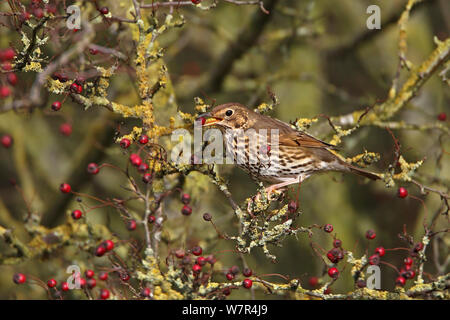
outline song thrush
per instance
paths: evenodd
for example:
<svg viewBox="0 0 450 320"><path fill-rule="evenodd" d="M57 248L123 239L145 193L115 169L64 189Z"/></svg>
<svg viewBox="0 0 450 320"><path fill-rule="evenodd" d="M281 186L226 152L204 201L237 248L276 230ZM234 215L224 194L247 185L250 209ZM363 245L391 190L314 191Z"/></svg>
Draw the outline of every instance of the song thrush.
<svg viewBox="0 0 450 320"><path fill-rule="evenodd" d="M273 190L287 186L291 184L300 183L310 176L315 173L330 171L349 172L375 180L381 178L377 175L349 164L333 151L335 146L322 141L304 132L296 130L288 124L281 121L255 112L238 103L228 103L215 107L209 112L201 115L207 119L202 126L217 126L223 134L227 150L237 160L237 164L252 176L253 180L266 182L272 184L265 190L270 194ZM256 151L256 157L251 152L250 143ZM241 134L236 134L237 130Z"/></svg>

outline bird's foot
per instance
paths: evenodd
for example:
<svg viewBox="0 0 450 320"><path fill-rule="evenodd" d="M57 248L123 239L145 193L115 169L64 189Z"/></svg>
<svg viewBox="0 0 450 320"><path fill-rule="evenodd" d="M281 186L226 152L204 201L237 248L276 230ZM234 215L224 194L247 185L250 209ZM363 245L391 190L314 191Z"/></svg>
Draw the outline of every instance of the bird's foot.
<svg viewBox="0 0 450 320"><path fill-rule="evenodd" d="M286 189L284 188L279 188L272 186L270 186L264 189L264 193L266 194L266 200L269 201L275 200L279 198L279 196L283 194ZM261 201L262 196L261 192L258 192L256 196L254 198L254 202L258 202ZM272 195L275 195L273 198Z"/></svg>

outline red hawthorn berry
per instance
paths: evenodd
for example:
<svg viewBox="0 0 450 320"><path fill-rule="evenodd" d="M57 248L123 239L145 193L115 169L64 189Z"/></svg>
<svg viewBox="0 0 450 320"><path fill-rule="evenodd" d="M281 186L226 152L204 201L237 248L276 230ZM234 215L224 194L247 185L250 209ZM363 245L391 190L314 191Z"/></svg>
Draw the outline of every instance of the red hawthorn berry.
<svg viewBox="0 0 450 320"><path fill-rule="evenodd" d="M339 274L339 270L337 268L333 267L328 269L328 274L330 277L334 279L338 278Z"/></svg>
<svg viewBox="0 0 450 320"><path fill-rule="evenodd" d="M327 257L332 263L336 263L343 259L343 255L342 251L337 248L334 248L327 252Z"/></svg>
<svg viewBox="0 0 450 320"><path fill-rule="evenodd" d="M128 273L125 272L120 274L120 279L125 282L129 281L130 277Z"/></svg>
<svg viewBox="0 0 450 320"><path fill-rule="evenodd" d="M397 194L399 198L406 198L408 196L408 192L406 188L402 187L401 186L398 190Z"/></svg>
<svg viewBox="0 0 450 320"><path fill-rule="evenodd" d="M84 288L86 285L86 279L84 278L79 278L79 284L81 288Z"/></svg>
<svg viewBox="0 0 450 320"><path fill-rule="evenodd" d="M61 290L63 291L67 291L69 290L69 286L67 282L62 282L61 285Z"/></svg>
<svg viewBox="0 0 450 320"><path fill-rule="evenodd" d="M14 273L13 279L14 283L18 284L22 284L25 283L26 279L26 276L24 274L20 273L16 273L15 275Z"/></svg>
<svg viewBox="0 0 450 320"><path fill-rule="evenodd" d="M16 74L14 73L8 73L7 78L8 83L13 86L15 86L17 84L18 78Z"/></svg>
<svg viewBox="0 0 450 320"><path fill-rule="evenodd" d="M62 105L60 101L56 101L52 103L51 108L54 111L59 111L61 109Z"/></svg>
<svg viewBox="0 0 450 320"><path fill-rule="evenodd" d="M52 288L56 286L57 285L57 281L55 279L51 279L47 281L47 286L50 288Z"/></svg>
<svg viewBox="0 0 450 320"><path fill-rule="evenodd" d="M227 280L232 281L234 278L235 277L234 274L230 273L227 273L226 276Z"/></svg>
<svg viewBox="0 0 450 320"><path fill-rule="evenodd" d="M239 271L240 271L238 266L234 265L235 266L230 267L229 272L235 275L239 273Z"/></svg>
<svg viewBox="0 0 450 320"><path fill-rule="evenodd" d="M200 4L202 0L191 0L191 2L195 5L199 4L199 2Z"/></svg>
<svg viewBox="0 0 450 320"><path fill-rule="evenodd" d="M101 289L100 294L100 298L103 300L105 300L109 298L110 297L110 293L108 289Z"/></svg>
<svg viewBox="0 0 450 320"><path fill-rule="evenodd" d="M289 213L293 214L294 213L297 211L298 207L297 201L291 200L288 205L288 209Z"/></svg>
<svg viewBox="0 0 450 320"><path fill-rule="evenodd" d="M60 190L61 192L66 194L71 192L71 187L70 185L66 183L62 183L60 186Z"/></svg>
<svg viewBox="0 0 450 320"><path fill-rule="evenodd" d="M3 50L2 51L0 54L0 60L13 60L16 54L14 49L12 48L8 48Z"/></svg>
<svg viewBox="0 0 450 320"><path fill-rule="evenodd" d="M213 256L215 255L208 255L206 258L207 262L211 265L214 265L217 261L217 259Z"/></svg>
<svg viewBox="0 0 450 320"><path fill-rule="evenodd" d="M131 231L135 230L137 225L136 221L134 220L129 220L127 223L127 229Z"/></svg>
<svg viewBox="0 0 450 320"><path fill-rule="evenodd" d="M229 296L231 293L231 292L230 288L225 288L222 292L225 296Z"/></svg>
<svg viewBox="0 0 450 320"><path fill-rule="evenodd" d="M369 257L369 264L372 265L378 265L380 262L380 256L377 254L375 254Z"/></svg>
<svg viewBox="0 0 450 320"><path fill-rule="evenodd" d="M2 68L6 71L11 71L12 69L12 64L9 62L5 62L2 64Z"/></svg>
<svg viewBox="0 0 450 320"><path fill-rule="evenodd" d="M331 233L333 230L333 226L330 224L326 224L323 228L324 231L328 233Z"/></svg>
<svg viewBox="0 0 450 320"><path fill-rule="evenodd" d="M82 212L79 210L75 210L73 211L72 211L71 215L73 219L77 220L81 218L82 216Z"/></svg>
<svg viewBox="0 0 450 320"><path fill-rule="evenodd" d="M378 247L375 249L375 253L379 255L381 257L385 255L385 251L384 247Z"/></svg>
<svg viewBox="0 0 450 320"><path fill-rule="evenodd" d="M31 15L29 12L24 11L21 15L20 17L22 21L26 21L30 19Z"/></svg>
<svg viewBox="0 0 450 320"><path fill-rule="evenodd" d="M62 123L59 129L59 130L62 135L66 136L70 136L72 133L72 128L71 124L67 123Z"/></svg>
<svg viewBox="0 0 450 320"><path fill-rule="evenodd" d="M108 278L108 273L106 272L101 272L99 275L99 279L103 281L106 281Z"/></svg>
<svg viewBox="0 0 450 320"><path fill-rule="evenodd" d="M89 269L85 271L85 275L87 278L91 278L94 277L95 273L93 270Z"/></svg>
<svg viewBox="0 0 450 320"><path fill-rule="evenodd" d="M87 172L90 174L95 175L99 172L99 168L97 164L95 163L89 163L87 167Z"/></svg>
<svg viewBox="0 0 450 320"><path fill-rule="evenodd" d="M3 147L7 148L11 147L11 146L13 142L13 140L11 136L7 134L1 137L1 143Z"/></svg>
<svg viewBox="0 0 450 320"><path fill-rule="evenodd" d="M73 82L70 86L70 90L75 93L77 93L79 89L78 90L79 85L78 84L74 82L74 84Z"/></svg>
<svg viewBox="0 0 450 320"><path fill-rule="evenodd" d="M406 279L410 279L414 278L416 274L414 270L407 270L406 272L405 270L404 276Z"/></svg>
<svg viewBox="0 0 450 320"><path fill-rule="evenodd" d="M319 279L316 277L310 277L308 281L310 286L313 287L313 288L317 286L319 282Z"/></svg>
<svg viewBox="0 0 450 320"><path fill-rule="evenodd" d="M206 221L211 221L212 219L212 215L209 213L204 213L203 215L203 219Z"/></svg>
<svg viewBox="0 0 450 320"><path fill-rule="evenodd" d="M175 255L178 259L182 259L185 255L185 251L181 249L179 249L175 251Z"/></svg>
<svg viewBox="0 0 450 320"><path fill-rule="evenodd" d="M376 235L375 231L373 230L368 230L366 233L366 238L370 240L371 240L375 239Z"/></svg>
<svg viewBox="0 0 450 320"><path fill-rule="evenodd" d="M243 274L245 277L249 277L252 276L252 269L248 268L244 268L243 273Z"/></svg>
<svg viewBox="0 0 450 320"><path fill-rule="evenodd" d="M193 255L194 254L196 256L200 256L202 253L202 248L200 246L197 246L193 247L191 251Z"/></svg>
<svg viewBox="0 0 450 320"><path fill-rule="evenodd" d="M185 193L184 192L181 196L181 201L182 203L187 205L188 204L190 203L191 198L189 194Z"/></svg>
<svg viewBox="0 0 450 320"><path fill-rule="evenodd" d="M127 149L130 145L131 143L129 139L125 138L123 138L122 140L121 138L120 145L123 149Z"/></svg>
<svg viewBox="0 0 450 320"><path fill-rule="evenodd" d="M110 251L114 249L114 242L111 240L105 240L102 244L108 252L109 251Z"/></svg>
<svg viewBox="0 0 450 320"><path fill-rule="evenodd" d="M200 266L204 266L206 263L207 262L205 257L201 256L200 256L196 259L196 263L200 265Z"/></svg>
<svg viewBox="0 0 450 320"><path fill-rule="evenodd" d="M191 215L192 211L192 208L190 206L186 205L184 205L181 210L181 213L186 216L187 216Z"/></svg>
<svg viewBox="0 0 450 320"><path fill-rule="evenodd" d="M418 252L422 250L424 246L425 245L421 242L417 243L416 243L413 249L414 252Z"/></svg>
<svg viewBox="0 0 450 320"><path fill-rule="evenodd" d="M5 98L9 96L11 93L11 91L9 87L5 86L1 86L0 89L0 96L1 98Z"/></svg>
<svg viewBox="0 0 450 320"><path fill-rule="evenodd" d="M106 15L110 12L109 11L108 7L103 7L99 9L100 13L104 15Z"/></svg>
<svg viewBox="0 0 450 320"><path fill-rule="evenodd" d="M413 263L413 259L410 257L406 257L404 260L404 264L407 266L411 266Z"/></svg>
<svg viewBox="0 0 450 320"><path fill-rule="evenodd" d="M90 289L93 289L96 285L96 280L93 278L91 278L87 280L87 284Z"/></svg>
<svg viewBox="0 0 450 320"><path fill-rule="evenodd" d="M342 241L339 239L334 239L333 242L333 246L336 248L338 248L342 246Z"/></svg>
<svg viewBox="0 0 450 320"><path fill-rule="evenodd" d="M198 264L194 264L192 267L192 271L195 273L199 273L201 271L202 267Z"/></svg>
<svg viewBox="0 0 450 320"><path fill-rule="evenodd" d="M139 143L144 145L148 143L149 141L149 137L147 135L143 134L139 137Z"/></svg>
<svg viewBox="0 0 450 320"><path fill-rule="evenodd" d="M44 15L44 12L42 8L34 8L33 10L33 14L37 19L41 19Z"/></svg>
<svg viewBox="0 0 450 320"><path fill-rule="evenodd" d="M142 295L140 296L147 298L145 297L150 297L151 293L151 290L150 289L146 287L147 288L144 288L142 289L140 294Z"/></svg>
<svg viewBox="0 0 450 320"><path fill-rule="evenodd" d="M251 288L253 283L251 279L244 279L243 282L243 287L247 289L250 289Z"/></svg>
<svg viewBox="0 0 450 320"><path fill-rule="evenodd" d="M148 164L147 163L143 163L138 167L138 171L142 173L145 173L149 168Z"/></svg>
<svg viewBox="0 0 450 320"><path fill-rule="evenodd" d="M142 181L147 184L151 182L152 178L152 174L150 173L145 173L142 178Z"/></svg>
<svg viewBox="0 0 450 320"><path fill-rule="evenodd" d="M446 113L445 112L441 112L440 114L439 112L437 119L440 121L446 121L447 117Z"/></svg>
<svg viewBox="0 0 450 320"><path fill-rule="evenodd" d="M105 247L101 245L97 247L95 253L95 255L99 257L103 256L106 252L107 251Z"/></svg>
<svg viewBox="0 0 450 320"><path fill-rule="evenodd" d="M402 276L400 276L396 278L395 282L397 286L401 286L403 287L406 283L406 279Z"/></svg>
<svg viewBox="0 0 450 320"><path fill-rule="evenodd" d="M142 160L140 156L136 154L132 153L129 158L131 163L135 166L138 167L142 164Z"/></svg>
<svg viewBox="0 0 450 320"><path fill-rule="evenodd" d="M156 217L153 215L149 215L148 217L148 221L151 225L152 224L156 221Z"/></svg>

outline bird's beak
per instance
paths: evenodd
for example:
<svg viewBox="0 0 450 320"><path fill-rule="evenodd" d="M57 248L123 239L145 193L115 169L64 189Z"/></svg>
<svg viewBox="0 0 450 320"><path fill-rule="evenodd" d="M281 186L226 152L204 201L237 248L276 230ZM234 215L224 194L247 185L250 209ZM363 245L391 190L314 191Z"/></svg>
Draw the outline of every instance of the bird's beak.
<svg viewBox="0 0 450 320"><path fill-rule="evenodd" d="M216 117L215 117L211 115L211 112L207 112L200 115L199 116L197 119L198 121L200 118L203 127L210 126L211 126L220 122L224 119Z"/></svg>

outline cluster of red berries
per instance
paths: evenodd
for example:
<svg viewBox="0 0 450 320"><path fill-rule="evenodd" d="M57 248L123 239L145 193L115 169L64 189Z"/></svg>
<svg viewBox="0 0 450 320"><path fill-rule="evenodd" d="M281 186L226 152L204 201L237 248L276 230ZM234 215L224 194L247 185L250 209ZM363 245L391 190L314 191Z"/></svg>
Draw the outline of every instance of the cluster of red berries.
<svg viewBox="0 0 450 320"><path fill-rule="evenodd" d="M242 285L243 283L244 288L248 288L247 289L251 288L252 284L252 280L248 278L248 277L252 276L253 272L250 268L245 268L242 273L245 277L247 277L245 280L244 278ZM230 267L226 273L225 275L227 279L227 280L232 281L238 275L240 271L238 266L234 265L235 266Z"/></svg>
<svg viewBox="0 0 450 320"><path fill-rule="evenodd" d="M377 265L379 264L381 259L379 259L385 255L385 251L384 247L380 246L375 249L375 253L369 257L369 264L372 265Z"/></svg>
<svg viewBox="0 0 450 320"><path fill-rule="evenodd" d="M412 279L416 276L416 272L414 271L412 267L413 263L413 259L410 257L408 257L404 259L404 264L402 268L400 268L399 276L397 277L395 282L397 286L398 285L403 287L408 279Z"/></svg>
<svg viewBox="0 0 450 320"><path fill-rule="evenodd" d="M151 182L153 177L151 173L148 172L149 168L149 165L143 161L143 159L136 153L131 153L129 157L129 160L133 166L137 167L139 172L143 174L142 177L142 181L147 184ZM128 149L131 145L131 141L127 138L123 138L120 142L120 146L124 149ZM149 142L149 138L147 135L143 134L139 137L138 141L141 145L145 145Z"/></svg>
<svg viewBox="0 0 450 320"><path fill-rule="evenodd" d="M344 258L344 253L342 247L342 241L338 239L335 238L333 241L333 248L327 252L327 257L332 263L336 264ZM336 279L337 279L339 275L339 271L336 267L332 267L328 269L328 274L331 278ZM331 229L332 231L332 226Z"/></svg>
<svg viewBox="0 0 450 320"><path fill-rule="evenodd" d="M185 193L184 192L181 196L181 202L184 204L181 210L181 213L186 216L188 216L192 214L192 209L189 205L191 198L189 194Z"/></svg>
<svg viewBox="0 0 450 320"><path fill-rule="evenodd" d="M76 280L79 284L81 288L86 288L92 289L96 287L97 283L96 279L94 278L95 272L91 269L89 269L84 272L85 278L79 276ZM13 275L13 282L17 284L22 284L26 282L26 276L22 273L17 273ZM53 277L46 282L48 288L57 288L58 283ZM63 280L60 285L60 291L66 292L70 290L69 284ZM100 292L100 298L105 299L109 298L109 291L106 289L102 289ZM100 280L105 281L108 279L108 272L101 272L98 277ZM146 294L148 293L147 297L151 295L149 289L144 292Z"/></svg>
<svg viewBox="0 0 450 320"><path fill-rule="evenodd" d="M110 251L114 249L114 242L111 240L105 240L96 248L95 253L96 256L99 257L103 256L105 253Z"/></svg>
<svg viewBox="0 0 450 320"><path fill-rule="evenodd" d="M1 69L4 71L11 71L12 69L11 61L15 58L16 54L16 53L13 48L9 48L1 50L0 51L0 55ZM8 72L6 75L6 79L8 83L12 86L16 86L18 79L16 74L12 72ZM9 86L5 85L6 86L0 85L0 98L5 98L11 95L11 89Z"/></svg>

